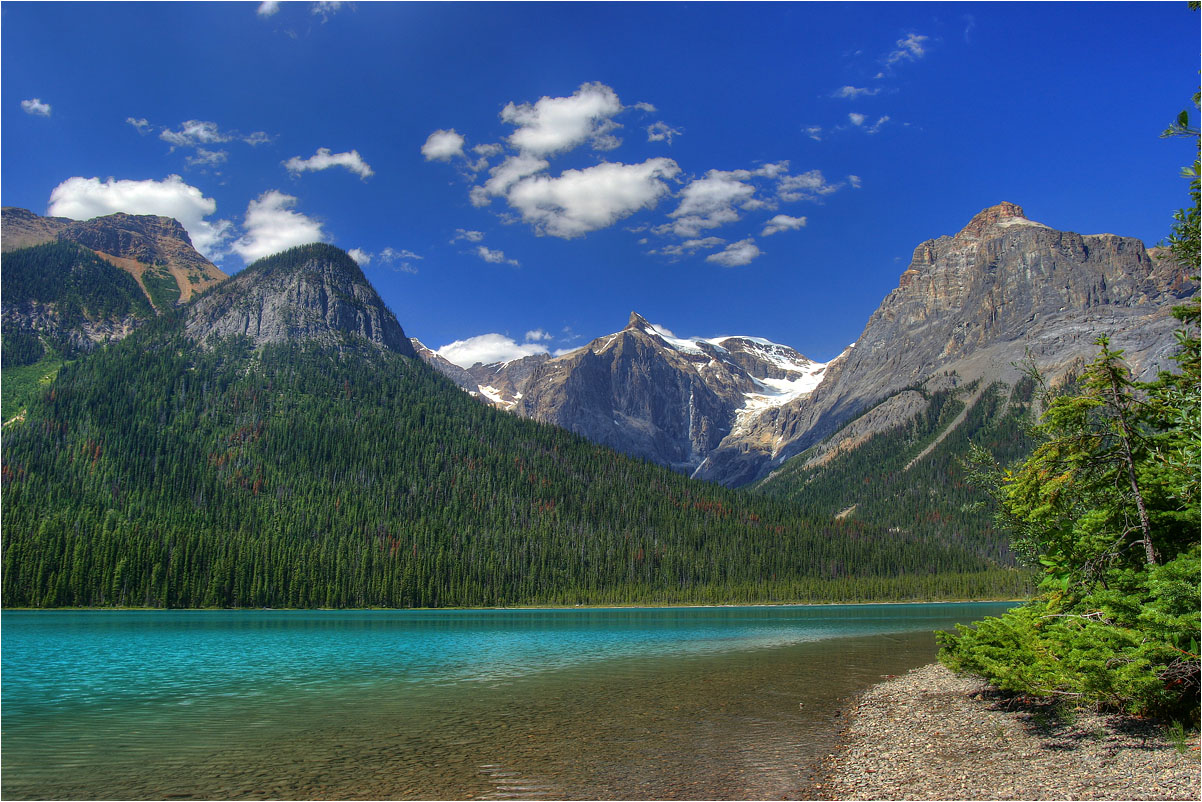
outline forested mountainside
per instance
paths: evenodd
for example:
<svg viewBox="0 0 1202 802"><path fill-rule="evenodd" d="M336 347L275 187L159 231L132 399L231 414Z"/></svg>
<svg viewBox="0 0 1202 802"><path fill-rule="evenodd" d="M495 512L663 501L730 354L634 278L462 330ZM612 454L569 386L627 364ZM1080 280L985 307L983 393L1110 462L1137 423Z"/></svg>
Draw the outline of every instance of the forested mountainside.
<svg viewBox="0 0 1202 802"><path fill-rule="evenodd" d="M0 214L0 247L3 251L4 270L0 271L3 349L3 420L18 414L28 393L51 378L64 361L90 351L99 344L119 340L158 312L171 310L200 291L224 279L225 275L194 249L184 228L174 219L145 215L114 214L86 221L41 216L17 207L5 207Z"/></svg>
<svg viewBox="0 0 1202 802"><path fill-rule="evenodd" d="M1022 592L1027 577L999 559L919 534L892 533L857 522L810 518L792 503L701 484L654 465L618 454L561 430L484 407L394 344L396 320L373 318L378 300L351 258L333 247L316 244L264 259L241 273L239 297L263 300L290 336L263 339L242 305L223 303L220 285L176 313L159 317L119 342L69 364L29 403L24 420L6 427L3 460L3 603L9 606L134 605L161 606L427 606L556 603L784 601L1009 596Z"/></svg>

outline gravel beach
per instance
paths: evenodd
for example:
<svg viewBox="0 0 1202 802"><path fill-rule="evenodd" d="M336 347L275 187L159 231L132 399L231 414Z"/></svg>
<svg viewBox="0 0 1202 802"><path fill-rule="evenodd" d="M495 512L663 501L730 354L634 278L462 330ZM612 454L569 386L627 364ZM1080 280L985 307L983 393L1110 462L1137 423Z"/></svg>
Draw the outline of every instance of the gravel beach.
<svg viewBox="0 0 1202 802"><path fill-rule="evenodd" d="M881 682L856 700L837 752L825 761L822 783L815 791L818 799L943 800L957 799L1038 800L1200 800L1200 761L1197 735L1190 736L1182 752L1166 735L1164 728L1139 720L1084 711L1058 716L1049 708L1015 704L977 678L956 675L936 663Z"/></svg>

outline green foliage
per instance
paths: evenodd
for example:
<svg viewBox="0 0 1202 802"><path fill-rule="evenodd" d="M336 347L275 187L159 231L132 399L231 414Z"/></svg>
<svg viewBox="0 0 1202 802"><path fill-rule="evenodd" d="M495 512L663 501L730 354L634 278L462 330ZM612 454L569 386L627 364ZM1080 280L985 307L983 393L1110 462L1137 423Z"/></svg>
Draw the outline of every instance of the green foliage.
<svg viewBox="0 0 1202 802"><path fill-rule="evenodd" d="M9 421L23 409L29 401L34 400L53 379L65 361L53 347L43 347L42 357L32 364L13 366L9 366L6 361L3 369L3 384L2 407L0 414L3 421ZM7 351L3 354L7 360Z"/></svg>
<svg viewBox="0 0 1202 802"><path fill-rule="evenodd" d="M142 277L142 283L154 306L160 310L169 310L177 304L181 295L181 291L176 280L165 267L159 266L145 271Z"/></svg>
<svg viewBox="0 0 1202 802"><path fill-rule="evenodd" d="M28 366L35 364L44 358L47 353L41 337L35 332L21 329L14 326L7 325L7 320L0 335L0 364L5 368Z"/></svg>
<svg viewBox="0 0 1202 802"><path fill-rule="evenodd" d="M1041 696L1062 696L1141 714L1157 714L1198 721L1200 597L1198 461L1199 353L1197 331L1182 332L1181 371L1146 385L1132 384L1120 356L1100 337L1101 350L1073 392L1054 399L1033 432L1039 446L1021 466L998 473L999 520L1013 533L1016 547L1042 565L1041 593L1027 605L954 634L940 633L941 660L955 670L980 674L1004 690ZM1196 328L1196 301L1178 315Z"/></svg>
<svg viewBox="0 0 1202 802"><path fill-rule="evenodd" d="M78 245L66 242L54 242L5 253L4 268L0 276L0 290L6 305L17 306L32 303L53 307L57 314L60 329L75 326L86 320L120 319L130 315L142 318L153 317L153 311L145 295L132 276Z"/></svg>
<svg viewBox="0 0 1202 802"><path fill-rule="evenodd" d="M808 516L833 517L853 506L852 518L898 532L915 533L972 550L1001 564L1015 564L1005 533L995 527L988 494L973 482L964 460L974 447L988 454L991 460L1012 461L1028 454L1032 445L1027 433L1033 383L1025 378L1008 391L1001 383L985 388L974 401L975 385L926 393L928 405L916 418L894 429L873 435L865 442L818 465L806 467L807 454L788 461L769 478L753 486L756 492L794 502Z"/></svg>
<svg viewBox="0 0 1202 802"><path fill-rule="evenodd" d="M894 535L861 523L811 520L789 503L702 484L647 463L629 459L564 432L482 406L422 363L369 347L272 346L257 352L238 339L204 352L182 336L180 319L159 318L119 343L66 366L29 407L27 420L6 430L3 469L3 604L11 606L143 605L152 606L386 607L603 603L693 603L1013 597L1023 577L971 552L915 535Z"/></svg>

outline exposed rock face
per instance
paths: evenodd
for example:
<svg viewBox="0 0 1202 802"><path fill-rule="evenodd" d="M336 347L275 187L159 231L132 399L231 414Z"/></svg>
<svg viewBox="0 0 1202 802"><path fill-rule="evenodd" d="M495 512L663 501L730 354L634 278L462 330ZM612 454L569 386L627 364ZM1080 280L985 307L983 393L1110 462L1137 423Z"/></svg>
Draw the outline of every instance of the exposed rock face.
<svg viewBox="0 0 1202 802"><path fill-rule="evenodd" d="M758 424L776 437L776 448L766 448L743 439L723 443L699 470L698 476L735 486L764 476L771 467L813 445L880 400L941 372L955 372L963 379L1014 380L1027 353L1045 375L1055 378L1093 358L1097 336L1107 334L1140 376L1150 376L1163 367L1174 350L1176 323L1170 308L1198 290L1184 269L1166 260L1152 260L1140 240L1108 234L1086 235L1058 231L1027 219L1018 205L1003 203L980 212L954 237L945 236L919 244L897 287L872 316L854 347L828 369L828 376L814 393L760 417Z"/></svg>
<svg viewBox="0 0 1202 802"><path fill-rule="evenodd" d="M811 389L819 380L824 367L787 347L753 337L729 337L684 341L657 327L633 312L626 328L558 358L539 355L494 365L455 366L423 346L417 348L422 357L465 389L519 415L561 426L599 443L686 472L692 472L721 441L764 410Z"/></svg>
<svg viewBox="0 0 1202 802"><path fill-rule="evenodd" d="M174 280L179 289L179 304L185 303L195 294L225 279L226 275L193 248L189 235L178 221L167 217L118 213L83 221L54 217L43 217L16 207L5 207L0 214L0 248L7 251L57 240L73 242L88 248L118 267L130 273L144 287L144 276L147 270L165 270Z"/></svg>
<svg viewBox="0 0 1202 802"><path fill-rule="evenodd" d="M416 353L392 312L386 307L357 264L344 251L329 245L317 244L295 248L257 262L233 278L196 300L188 310L185 330L190 338L207 345L222 337L248 336L257 348L271 343L312 341L336 345L359 340L415 358Z"/></svg>

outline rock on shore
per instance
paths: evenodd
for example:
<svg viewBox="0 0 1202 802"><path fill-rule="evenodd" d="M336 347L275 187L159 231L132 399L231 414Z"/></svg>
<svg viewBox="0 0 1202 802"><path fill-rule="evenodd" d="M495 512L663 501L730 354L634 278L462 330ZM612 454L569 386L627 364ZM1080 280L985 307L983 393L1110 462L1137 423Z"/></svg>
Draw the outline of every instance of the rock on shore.
<svg viewBox="0 0 1202 802"><path fill-rule="evenodd" d="M876 685L858 700L838 753L827 759L825 783L815 791L824 799L857 800L861 799L1196 800L1200 798L1199 750L1197 734L1190 737L1183 753L1167 738L1164 728L1145 721L1079 710L1057 715L1052 708L1013 704L977 678L956 675L935 663Z"/></svg>

